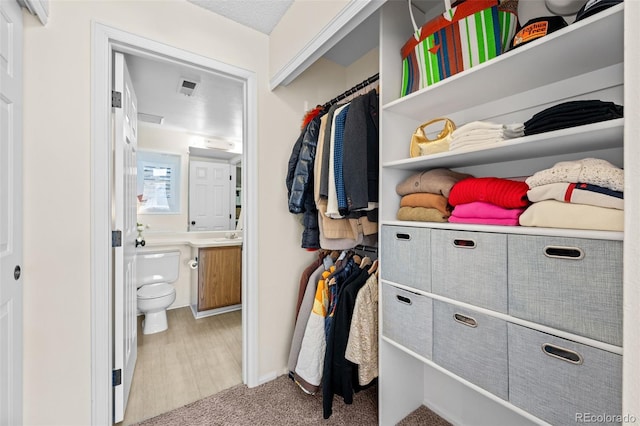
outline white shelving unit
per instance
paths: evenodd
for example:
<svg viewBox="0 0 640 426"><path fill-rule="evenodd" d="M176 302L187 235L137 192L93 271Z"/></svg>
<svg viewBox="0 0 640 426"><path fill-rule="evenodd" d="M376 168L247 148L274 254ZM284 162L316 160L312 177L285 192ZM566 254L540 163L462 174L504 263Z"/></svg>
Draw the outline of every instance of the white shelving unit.
<svg viewBox="0 0 640 426"><path fill-rule="evenodd" d="M603 158L623 168L625 119L619 119L515 139L489 149L459 152L455 151L409 159L410 134L421 124L435 117L448 117L458 125L477 120L510 123L524 122L537 112L561 102L583 99L601 99L624 105L624 4L617 5L593 16L403 98L399 98L401 77L399 49L413 32L404 2L387 2L381 10L380 60L381 65L380 172L380 226L391 226L479 232L497 234L581 238L608 241L624 241L624 232L616 232L524 227L509 227L420 222L404 222L395 220L400 198L395 191L396 185L415 172L443 167L477 176L514 177L528 176L558 162L591 157ZM545 424L542 420L443 368L436 363L383 335L380 340L380 425L394 424L423 403L455 423L479 425L518 424ZM381 263L382 283L507 321L596 347L620 355L623 348L510 316L410 287L398 282L385 281L385 264ZM383 255L385 244L383 235L380 244ZM381 315L381 325L386 319Z"/></svg>

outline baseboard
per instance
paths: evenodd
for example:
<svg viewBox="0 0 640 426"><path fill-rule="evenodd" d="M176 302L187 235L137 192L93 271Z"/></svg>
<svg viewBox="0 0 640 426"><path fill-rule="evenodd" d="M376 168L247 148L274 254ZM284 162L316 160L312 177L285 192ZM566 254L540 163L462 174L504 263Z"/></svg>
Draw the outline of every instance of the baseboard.
<svg viewBox="0 0 640 426"><path fill-rule="evenodd" d="M267 374L260 377L259 376L258 385L260 385L269 382L276 379L279 376L277 372L275 371L274 371Z"/></svg>
<svg viewBox="0 0 640 426"><path fill-rule="evenodd" d="M197 311L196 305L188 305L191 309L193 315L195 319L198 319L211 316L230 312L240 310L242 309L242 304L235 304L237 305L232 305L220 308L213 309L205 311Z"/></svg>

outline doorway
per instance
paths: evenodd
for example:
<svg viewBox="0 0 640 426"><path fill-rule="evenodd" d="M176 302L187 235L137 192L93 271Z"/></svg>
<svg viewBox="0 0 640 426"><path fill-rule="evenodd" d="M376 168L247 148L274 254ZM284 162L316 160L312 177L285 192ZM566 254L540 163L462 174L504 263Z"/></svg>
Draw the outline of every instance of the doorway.
<svg viewBox="0 0 640 426"><path fill-rule="evenodd" d="M242 168L244 187L242 198L244 221L244 244L242 269L242 381L250 387L258 385L257 368L257 272L253 266L257 264L257 192L257 94L256 77L253 72L226 64L101 24L93 22L92 27L92 182L91 215L92 219L91 272L92 394L92 424L108 424L112 422L112 382L111 378L113 329L112 325L111 268L111 150L111 59L113 51L145 56L162 61L185 63L195 67L236 77L244 82L245 96L242 163L247 166Z"/></svg>

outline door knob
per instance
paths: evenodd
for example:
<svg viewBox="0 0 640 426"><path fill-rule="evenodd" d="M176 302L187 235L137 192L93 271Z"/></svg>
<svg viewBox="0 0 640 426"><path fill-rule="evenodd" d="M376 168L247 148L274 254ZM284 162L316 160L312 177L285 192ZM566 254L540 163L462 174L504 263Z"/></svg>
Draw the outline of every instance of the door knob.
<svg viewBox="0 0 640 426"><path fill-rule="evenodd" d="M14 279L17 280L20 278L21 274L21 267L18 265L16 265L14 269Z"/></svg>
<svg viewBox="0 0 640 426"><path fill-rule="evenodd" d="M191 221L191 225L195 225L197 223L195 221Z"/></svg>

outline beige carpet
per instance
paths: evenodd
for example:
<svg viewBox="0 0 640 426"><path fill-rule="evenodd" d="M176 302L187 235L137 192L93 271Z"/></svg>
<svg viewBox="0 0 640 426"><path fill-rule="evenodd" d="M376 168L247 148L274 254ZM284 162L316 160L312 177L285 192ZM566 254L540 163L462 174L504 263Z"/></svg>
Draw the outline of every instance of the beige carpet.
<svg viewBox="0 0 640 426"><path fill-rule="evenodd" d="M286 376L281 376L272 381L251 389L242 384L137 424L141 426L180 425L197 426L222 425L332 425L369 426L378 424L377 401L377 390L375 386L355 394L353 404L346 405L340 396L335 396L333 403L333 415L327 420L323 419L321 395L310 396L304 393ZM399 424L403 426L420 425L446 426L450 425L425 407L420 407Z"/></svg>

